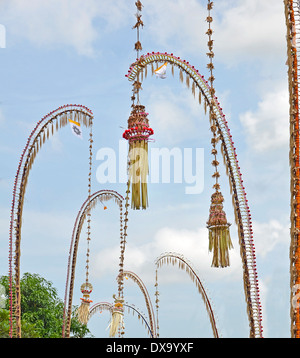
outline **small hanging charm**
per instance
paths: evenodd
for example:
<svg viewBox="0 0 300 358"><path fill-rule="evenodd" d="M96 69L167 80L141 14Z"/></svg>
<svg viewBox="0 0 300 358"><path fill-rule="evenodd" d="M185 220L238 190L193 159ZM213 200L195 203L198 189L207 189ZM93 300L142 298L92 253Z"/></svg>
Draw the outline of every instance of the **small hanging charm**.
<svg viewBox="0 0 300 358"><path fill-rule="evenodd" d="M128 120L128 127L123 134L123 138L129 141L129 178L132 188L132 201L131 205L133 209L146 209L148 205L147 182L147 176L149 171L148 162L148 144L149 136L154 134L153 129L149 127L149 121L147 117L148 113L145 112L145 107L141 105L134 105L130 116Z"/></svg>
<svg viewBox="0 0 300 358"><path fill-rule="evenodd" d="M209 251L213 253L212 267L226 267L230 265L229 258L229 249L234 248L231 241L229 228L231 224L227 222L226 214L223 209L223 203L224 199L222 193L217 191L211 196L211 203L209 217L207 224L207 228L209 229Z"/></svg>
<svg viewBox="0 0 300 358"><path fill-rule="evenodd" d="M81 304L77 310L77 316L79 321L83 324L87 325L89 318L89 311L90 303L93 301L89 299L91 293L93 289L92 284L91 284L87 282L81 285L81 291L83 294L83 298L81 298Z"/></svg>
<svg viewBox="0 0 300 358"><path fill-rule="evenodd" d="M109 335L110 337L114 337L118 334L118 329L123 327L123 322L124 310L123 306L124 300L120 297L116 297L116 295L113 295L114 300L114 306L112 312L112 318L110 323L108 327L109 329Z"/></svg>

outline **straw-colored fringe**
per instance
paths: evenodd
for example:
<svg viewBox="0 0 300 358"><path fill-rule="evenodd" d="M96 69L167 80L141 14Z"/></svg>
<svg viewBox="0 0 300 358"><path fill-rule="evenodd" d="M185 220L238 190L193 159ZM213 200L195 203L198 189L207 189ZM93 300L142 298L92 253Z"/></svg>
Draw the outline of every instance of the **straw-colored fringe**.
<svg viewBox="0 0 300 358"><path fill-rule="evenodd" d="M109 325L109 335L110 337L114 337L117 335L119 326L121 326L123 323L123 314L119 312L113 312L111 321Z"/></svg>
<svg viewBox="0 0 300 358"><path fill-rule="evenodd" d="M168 264L172 263L173 265L178 264L179 269L184 270L185 270L195 284L197 288L199 293L200 293L205 304L205 305L212 327L214 327L214 331L217 332L217 329L215 323L212 318L210 314L209 303L207 300L203 287L199 278L195 273L193 269L181 258L173 255L175 255L176 254L172 254L172 256L173 257L165 256L159 259L156 264L158 268L159 267L160 267L164 264Z"/></svg>
<svg viewBox="0 0 300 358"><path fill-rule="evenodd" d="M192 93L195 98L195 83L193 80L192 87Z"/></svg>
<svg viewBox="0 0 300 358"><path fill-rule="evenodd" d="M226 267L230 265L229 258L229 249L233 248L228 228L217 228L209 230L209 251L213 252L213 256L212 267Z"/></svg>
<svg viewBox="0 0 300 358"><path fill-rule="evenodd" d="M139 141L130 143L129 154L130 158L130 162L135 163L129 167L129 175L132 187L132 200L131 204L132 208L139 209L141 205L144 210L148 205L147 182L147 176L149 171L148 162L148 143L144 141Z"/></svg>
<svg viewBox="0 0 300 358"><path fill-rule="evenodd" d="M188 74L186 76L186 84L189 89L190 86L190 78Z"/></svg>
<svg viewBox="0 0 300 358"><path fill-rule="evenodd" d="M87 115L77 111L73 111L69 112L65 112L60 115L58 115L54 118L52 118L44 125L36 136L29 150L27 160L27 164L30 171L33 164L35 158L42 146L46 141L46 139L49 139L51 133L53 135L55 130L58 131L58 129L63 127L67 125L69 118L74 118L78 122L86 126L90 126L91 124L87 119ZM55 128L53 123L55 119L56 123ZM51 130L50 128L51 125Z"/></svg>
<svg viewBox="0 0 300 358"><path fill-rule="evenodd" d="M202 95L201 91L199 91L199 94L198 99L200 105L202 102Z"/></svg>
<svg viewBox="0 0 300 358"><path fill-rule="evenodd" d="M181 69L180 68L179 74L180 80L182 83L184 78L183 77L183 73Z"/></svg>
<svg viewBox="0 0 300 358"><path fill-rule="evenodd" d="M90 314L89 311L89 303L85 302L82 302L78 309L77 308L76 315L78 319L81 323L86 325L88 322Z"/></svg>

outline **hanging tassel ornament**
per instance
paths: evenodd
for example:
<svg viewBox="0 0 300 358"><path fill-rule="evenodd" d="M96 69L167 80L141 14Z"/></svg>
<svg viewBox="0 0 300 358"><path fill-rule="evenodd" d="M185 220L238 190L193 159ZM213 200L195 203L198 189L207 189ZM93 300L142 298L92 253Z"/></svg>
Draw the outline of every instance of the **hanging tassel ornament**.
<svg viewBox="0 0 300 358"><path fill-rule="evenodd" d="M141 209L146 209L148 205L147 180L147 176L149 171L148 162L148 145L149 137L154 133L153 129L149 127L149 121L147 117L148 113L145 112L145 107L139 104L138 105L134 105L128 120L128 127L123 134L123 138L129 141L128 168L129 179L131 183L132 195L131 207L137 210Z"/></svg>
<svg viewBox="0 0 300 358"><path fill-rule="evenodd" d="M90 303L93 301L89 299L91 293L93 289L92 284L91 284L87 282L81 285L81 291L83 294L83 298L81 298L81 304L77 310L76 314L78 318L79 322L81 322L83 324L87 325L89 318L89 311Z"/></svg>
<svg viewBox="0 0 300 358"><path fill-rule="evenodd" d="M209 218L207 223L207 227L209 230L209 251L213 253L212 267L226 267L230 265L229 258L229 249L234 248L231 241L229 229L230 225L227 221L226 215L223 209L223 205L224 199L222 193L219 191L220 187L219 181L220 174L218 171L218 167L219 163L217 159L217 151L216 146L220 138L218 135L218 128L216 120L216 115L214 109L215 105L214 98L215 94L214 83L215 78L213 73L214 67L213 60L214 56L211 24L213 20L211 13L213 6L213 2L209 0L207 7L208 13L207 20L209 27L207 32L208 38L208 51L207 55L209 58L209 62L207 66L210 74L209 80L210 84L210 90L211 102L209 105L209 111L212 136L211 143L213 148L211 153L215 159L211 162L215 169L215 173L211 176L215 179L215 183L213 187L216 191L212 194Z"/></svg>
<svg viewBox="0 0 300 358"><path fill-rule="evenodd" d="M114 338L117 334L120 327L121 329L123 326L124 307L123 306L124 301L121 297L117 297L113 294L114 302L114 306L112 312L112 318L110 323L108 327L109 329L109 336Z"/></svg>
<svg viewBox="0 0 300 358"><path fill-rule="evenodd" d="M213 253L212 267L226 267L230 265L229 256L229 249L233 248L230 236L229 228L231 224L227 222L226 214L223 209L223 203L224 199L222 193L217 191L211 196L211 203L209 217L207 224L207 228L209 229L209 251Z"/></svg>
<svg viewBox="0 0 300 358"><path fill-rule="evenodd" d="M149 172L148 161L148 145L149 137L154 133L152 128L149 127L148 113L145 112L145 107L140 104L139 94L142 89L141 82L142 71L137 72L137 78L133 85L132 106L132 110L128 120L128 127L123 134L123 138L129 141L128 168L129 181L131 184L131 191L132 195L131 202L131 208L137 210L141 209L146 209L148 205L147 178ZM142 17L141 13L143 5L142 5L141 1L136 1L137 12L136 14L137 22L133 28L137 30L137 40L135 47L137 54L137 61L139 61L139 52L142 47L140 40L140 27L144 25L141 19Z"/></svg>

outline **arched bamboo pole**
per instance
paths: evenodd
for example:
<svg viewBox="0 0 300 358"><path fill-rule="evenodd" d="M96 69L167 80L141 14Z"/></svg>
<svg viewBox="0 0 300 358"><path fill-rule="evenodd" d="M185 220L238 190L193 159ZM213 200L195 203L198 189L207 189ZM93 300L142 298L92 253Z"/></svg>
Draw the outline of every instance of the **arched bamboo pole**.
<svg viewBox="0 0 300 358"><path fill-rule="evenodd" d="M128 277L136 283L141 291L144 297L148 314L150 327L152 336L157 337L156 329L155 316L152 303L147 289L145 285L138 275L131 271L124 271L123 273L124 277Z"/></svg>
<svg viewBox="0 0 300 358"><path fill-rule="evenodd" d="M123 230L125 226L123 228L122 218L122 214L123 202L124 198L117 192L112 190L101 190L92 194L90 198L87 198L81 207L78 213L74 224L71 241L69 252L67 271L67 275L65 291L64 304L64 313L63 318L62 337L70 337L70 331L72 308L73 293L74 285L77 254L80 236L82 228L89 210L94 208L100 202L101 202L113 199L119 207L120 211L120 217L121 221L120 226L121 236L123 236ZM127 215L124 220L126 225L126 221Z"/></svg>
<svg viewBox="0 0 300 358"><path fill-rule="evenodd" d="M96 313L100 311L106 310L112 313L114 305L110 303L104 302L99 302L90 307L90 311L89 320ZM145 325L151 338L153 338L151 329L149 324L144 314L137 308L133 305L127 304L129 303L124 303L124 307L127 307L129 311L131 311L133 314L137 312L138 318L142 318L142 321Z"/></svg>
<svg viewBox="0 0 300 358"><path fill-rule="evenodd" d="M14 183L9 232L9 280L10 322L10 337L14 337L21 338L21 303L20 280L21 235L22 219L25 193L28 181L29 174L37 154L40 149L47 139L59 129L67 125L69 119L74 120L87 127L92 128L93 120L93 114L87 107L80 105L65 105L51 112L45 116L38 122L28 138L20 159Z"/></svg>
<svg viewBox="0 0 300 358"><path fill-rule="evenodd" d="M199 102L204 104L205 113L209 107L214 115L214 119L210 117L210 121L216 125L221 142L221 149L226 169L229 179L229 184L231 190L236 222L238 229L240 251L243 267L243 276L245 297L250 329L250 338L263 338L262 316L262 312L260 300L255 251L250 210L237 157L236 150L229 127L224 114L216 96L212 95L209 84L194 66L174 55L166 53L152 52L142 56L134 63L130 67L126 76L131 82L136 80L141 73L147 74L147 67L151 66L153 74L154 70L154 63L159 64L168 63L171 67L173 73L175 67L179 69L180 79L182 82L185 74L187 81L187 85L191 87L194 97L197 89Z"/></svg>
<svg viewBox="0 0 300 358"><path fill-rule="evenodd" d="M155 263L157 267L157 269L161 267L165 264L172 264L173 266L178 263L179 268L186 271L189 275L192 280L195 284L198 290L201 295L205 305L207 312L209 316L214 337L219 339L219 334L217 328L213 310L210 301L202 283L199 277L196 272L191 265L182 255L174 253L164 253L157 259Z"/></svg>

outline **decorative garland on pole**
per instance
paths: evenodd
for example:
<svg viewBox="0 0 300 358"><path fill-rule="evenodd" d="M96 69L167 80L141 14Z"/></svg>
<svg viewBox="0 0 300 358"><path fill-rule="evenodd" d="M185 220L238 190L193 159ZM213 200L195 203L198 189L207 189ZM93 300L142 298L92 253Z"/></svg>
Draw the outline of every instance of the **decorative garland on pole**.
<svg viewBox="0 0 300 358"><path fill-rule="evenodd" d="M212 134L214 135L211 141L213 149L211 153L215 159L211 162L215 169L215 173L211 176L215 179L215 183L213 187L215 191L212 195L208 222L207 223L207 227L209 230L209 251L213 253L212 267L226 267L230 265L229 258L229 250L233 247L230 236L229 227L231 224L227 223L226 215L223 209L223 203L224 199L222 193L219 191L220 187L218 180L220 176L218 169L219 161L218 163L217 156L218 152L216 146L220 139L217 135L216 116L214 108L215 104L213 99L210 103L209 114ZM208 12L207 20L209 27L207 34L209 39L208 42L208 47L209 51L207 54L210 60L209 64L207 66L210 73L209 81L210 85L210 92L212 99L215 95L214 82L215 78L213 74L214 67L213 60L214 56L211 24L213 20L211 13L214 3L209 0L207 8Z"/></svg>

